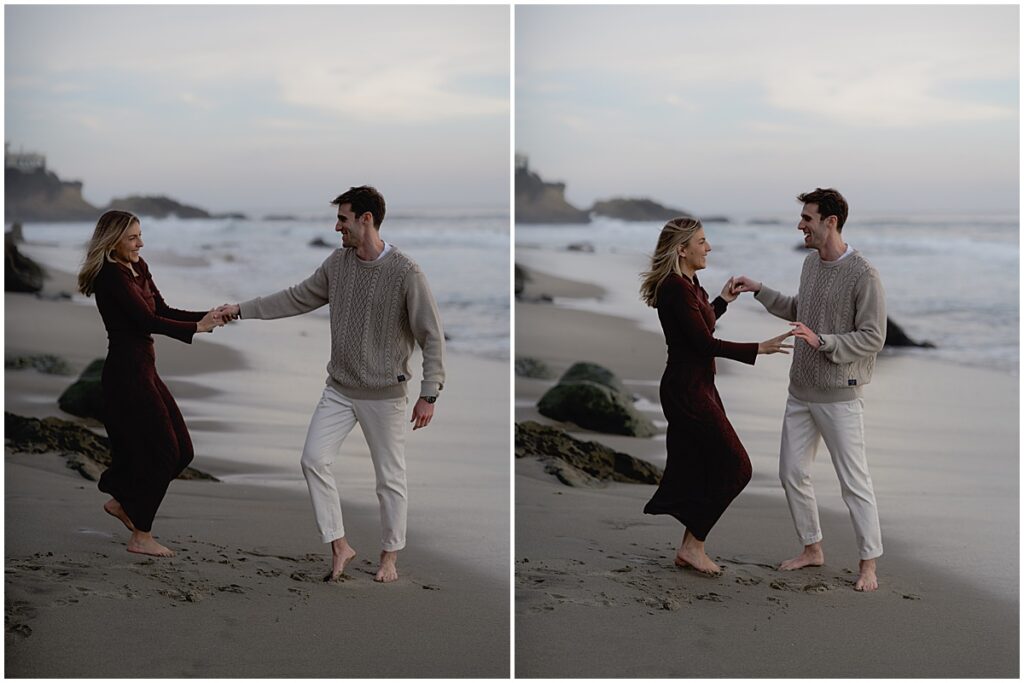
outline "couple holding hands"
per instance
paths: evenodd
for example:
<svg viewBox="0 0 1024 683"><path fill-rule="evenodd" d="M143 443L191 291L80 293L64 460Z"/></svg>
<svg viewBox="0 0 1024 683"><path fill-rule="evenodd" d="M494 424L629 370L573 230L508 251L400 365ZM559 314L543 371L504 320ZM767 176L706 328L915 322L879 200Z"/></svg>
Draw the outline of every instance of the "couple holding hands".
<svg viewBox="0 0 1024 683"><path fill-rule="evenodd" d="M414 430L429 425L444 378L444 336L438 310L424 275L414 261L378 235L386 211L383 196L371 186L353 187L331 201L337 208L336 229L343 241L310 277L298 284L271 295L203 311L178 310L167 306L139 252L143 246L140 219L127 211L108 211L99 218L78 278L79 292L94 295L108 335L108 351L101 379L112 462L99 481L99 489L111 496L103 508L131 530L127 551L162 557L174 554L151 535L152 523L169 485L193 459L193 446L181 412L156 370L153 334L163 334L189 344L196 333L208 332L235 319L273 319L301 314L329 304L332 347L326 386L309 425L301 460L321 538L332 546L332 566L324 581L336 580L357 554L346 539L338 490L330 466L349 432L358 422L366 438L374 466L382 527L380 565L374 580L387 583L397 579L397 553L405 546L407 495L404 450L409 362L415 344L423 350L423 378L411 418Z"/></svg>
<svg viewBox="0 0 1024 683"><path fill-rule="evenodd" d="M648 271L642 274L641 299L657 310L668 348L668 360L660 385L660 399L668 424L666 439L667 463L658 489L643 511L648 514L670 514L686 526L674 563L716 576L721 570L705 552L704 541L713 526L751 478L751 461L727 417L714 382L716 356L754 365L757 355L794 352L781 438L779 474L803 551L778 566L783 571L824 564L821 530L810 470L821 438L829 450L857 538L860 561L856 591L877 590L876 558L883 554L879 519L865 452L862 387L870 381L876 356L884 345L886 329L884 293L878 273L862 255L843 241L842 230L848 214L847 202L837 190L820 188L796 197L803 205L798 227L810 252L804 261L798 294L789 297L745 276L731 277L718 297L710 302L695 273L704 268L711 247L697 218L671 219L662 230ZM729 303L748 291L772 314L791 322L792 330L761 343L737 343L714 338L715 321L724 314Z"/></svg>

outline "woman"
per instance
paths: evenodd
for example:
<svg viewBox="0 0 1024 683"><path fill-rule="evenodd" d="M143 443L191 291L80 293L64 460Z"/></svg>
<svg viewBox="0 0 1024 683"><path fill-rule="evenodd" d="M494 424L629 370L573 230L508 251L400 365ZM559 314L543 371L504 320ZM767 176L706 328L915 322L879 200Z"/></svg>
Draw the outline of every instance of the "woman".
<svg viewBox="0 0 1024 683"><path fill-rule="evenodd" d="M209 332L224 322L218 313L183 311L167 307L138 252L143 246L139 219L131 213L113 210L103 214L96 225L78 281L79 291L87 296L96 293L96 302L108 335L108 352L102 375L105 422L111 445L112 463L100 478L99 489L113 497L103 505L106 512L118 518L132 532L127 551L163 557L172 557L174 553L156 541L151 533L152 521L171 481L179 475L192 460L193 448L184 420L168 389L156 373L153 333L163 334L190 344L196 332Z"/></svg>
<svg viewBox="0 0 1024 683"><path fill-rule="evenodd" d="M792 331L760 343L740 343L718 340L713 335L715 322L738 295L732 291L733 279L728 280L720 296L710 303L695 274L706 267L707 254L712 250L699 219L675 218L663 227L648 271L642 275L641 298L658 312L668 348L668 362L660 384L660 399L668 424L666 441L667 464L659 487L644 509L645 514L671 514L686 526L674 564L714 575L722 571L705 553L704 542L708 533L731 502L751 479L751 465L747 454L729 421L714 383L715 357L725 357L753 365L758 354L785 353L792 345L782 344Z"/></svg>

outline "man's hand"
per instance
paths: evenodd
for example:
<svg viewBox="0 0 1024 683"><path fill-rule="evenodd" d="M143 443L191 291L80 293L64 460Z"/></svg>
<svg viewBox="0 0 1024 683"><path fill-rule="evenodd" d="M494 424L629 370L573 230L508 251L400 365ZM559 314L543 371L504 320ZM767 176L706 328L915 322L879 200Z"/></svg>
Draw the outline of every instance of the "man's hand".
<svg viewBox="0 0 1024 683"><path fill-rule="evenodd" d="M416 402L413 409L411 421L414 425L413 430L428 426L432 418L434 411L434 404L429 403L421 397Z"/></svg>
<svg viewBox="0 0 1024 683"><path fill-rule="evenodd" d="M736 276L730 279L733 288L732 290L737 296L744 292L751 292L756 293L760 291L762 284L751 279L745 276Z"/></svg>
<svg viewBox="0 0 1024 683"><path fill-rule="evenodd" d="M237 304L224 304L216 309L226 321L230 321L237 320L240 316L240 306Z"/></svg>
<svg viewBox="0 0 1024 683"><path fill-rule="evenodd" d="M820 345L818 335L804 324L800 322L791 322L787 323L793 327L792 334L797 338L804 340L813 349L817 350Z"/></svg>

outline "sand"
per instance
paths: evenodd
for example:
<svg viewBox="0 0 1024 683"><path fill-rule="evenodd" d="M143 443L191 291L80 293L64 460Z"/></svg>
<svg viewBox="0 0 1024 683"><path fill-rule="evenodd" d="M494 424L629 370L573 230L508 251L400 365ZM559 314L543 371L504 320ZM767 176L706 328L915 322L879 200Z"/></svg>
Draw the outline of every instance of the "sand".
<svg viewBox="0 0 1024 683"><path fill-rule="evenodd" d="M821 448L813 471L825 538L826 566L784 573L773 568L800 549L775 470L790 358L760 356L754 368L721 359L716 381L731 420L752 458L754 478L708 537L708 553L726 569L719 579L673 568L672 560L682 529L674 519L641 514L654 486L615 483L602 490L563 487L533 459L517 460L515 481L516 673L518 677L761 677L1017 677L1019 673L1019 605L1018 378L1000 372L932 362L917 355L887 353L879 358L872 383L865 388L868 454L880 511L885 553L879 560L880 590L869 594L853 591L858 559L851 526L826 449ZM604 300L570 301L581 292L548 279L546 292L556 304L516 303L516 354L545 360L559 373L577 359L598 362L617 372L653 419L665 428L656 394L665 354L663 338L632 321L598 313ZM720 338L754 342L776 334L780 323L753 301L740 299L720 321ZM664 465L664 435L646 440L571 430L576 435ZM553 423L537 413L534 403L553 381L516 378L515 418ZM520 263L550 265L552 254L516 253ZM612 272L616 266L596 255L594 272Z"/></svg>
<svg viewBox="0 0 1024 683"><path fill-rule="evenodd" d="M222 478L222 483L173 481L153 527L156 537L179 553L173 559L155 559L126 553L127 531L100 509L106 497L55 454L7 454L5 465L5 674L18 677L247 677L251 676L306 677L507 677L509 672L508 363L465 355L448 355L446 386L430 427L408 434L407 454L410 489L409 541L399 558L400 580L387 586L373 582L380 536L372 468L362 434L355 429L333 465L343 499L347 535L359 554L340 583L323 584L330 552L319 540L298 462L308 420L323 387L329 343L328 321L311 316L275 321L244 321L198 337L192 346L158 338L158 369L182 408L197 451L193 466ZM94 304L5 294L5 353L56 353L68 360L77 375L91 359L105 355L105 335ZM5 409L21 414L76 419L58 410L55 398L74 379L24 370L5 372ZM167 301L182 308L204 308L222 301L205 301L185 283L163 278L153 257L153 272ZM68 275L57 272L49 291L73 289ZM44 259L47 250L29 245L25 252Z"/></svg>

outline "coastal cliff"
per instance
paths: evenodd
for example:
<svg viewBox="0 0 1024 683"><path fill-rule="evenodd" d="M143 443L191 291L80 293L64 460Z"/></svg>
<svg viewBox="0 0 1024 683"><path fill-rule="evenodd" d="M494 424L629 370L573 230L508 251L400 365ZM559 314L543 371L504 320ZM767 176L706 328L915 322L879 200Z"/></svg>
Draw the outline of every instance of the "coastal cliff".
<svg viewBox="0 0 1024 683"><path fill-rule="evenodd" d="M548 223L581 224L590 222L589 212L576 208L567 202L564 195L565 183L544 182L537 173L530 171L525 157L517 157L515 175L515 219L517 223Z"/></svg>

